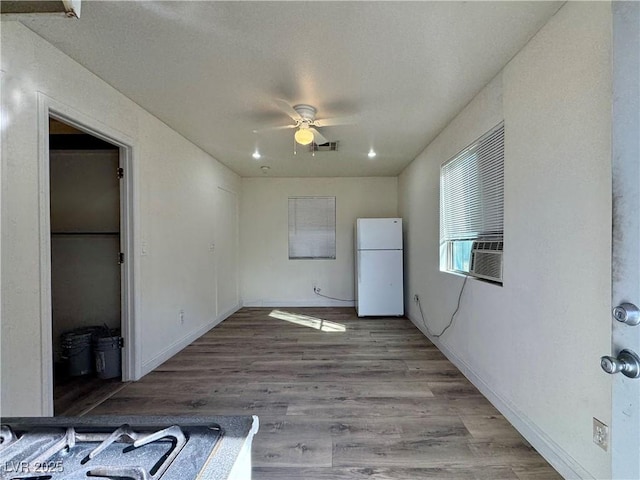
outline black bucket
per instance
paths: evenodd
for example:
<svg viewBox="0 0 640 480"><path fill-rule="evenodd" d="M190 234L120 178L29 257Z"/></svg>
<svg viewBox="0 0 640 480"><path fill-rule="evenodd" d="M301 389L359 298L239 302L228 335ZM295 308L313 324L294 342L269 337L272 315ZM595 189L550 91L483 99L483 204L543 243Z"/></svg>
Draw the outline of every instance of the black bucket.
<svg viewBox="0 0 640 480"><path fill-rule="evenodd" d="M123 339L119 336L117 331L112 331L108 333L102 333L101 336L95 337L93 341L93 349L95 361L95 368L98 377L102 379L109 379L121 376L121 351L123 344Z"/></svg>

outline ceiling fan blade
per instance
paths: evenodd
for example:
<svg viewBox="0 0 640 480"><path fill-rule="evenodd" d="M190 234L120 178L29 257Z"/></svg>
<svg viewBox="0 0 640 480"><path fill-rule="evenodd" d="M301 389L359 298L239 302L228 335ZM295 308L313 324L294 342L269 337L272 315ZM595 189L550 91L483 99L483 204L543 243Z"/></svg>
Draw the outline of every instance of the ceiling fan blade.
<svg viewBox="0 0 640 480"><path fill-rule="evenodd" d="M301 117L286 100L275 98L275 102L281 110L289 116L295 121L297 122L301 120Z"/></svg>
<svg viewBox="0 0 640 480"><path fill-rule="evenodd" d="M330 142L315 128L310 127L309 130L313 133L314 137L314 143L318 145L320 145Z"/></svg>
<svg viewBox="0 0 640 480"><path fill-rule="evenodd" d="M332 126L353 124L358 123L360 117L354 116L348 117L342 117L322 119L318 119L314 122L316 126L321 127L325 127Z"/></svg>
<svg viewBox="0 0 640 480"><path fill-rule="evenodd" d="M287 129L291 129L296 128L296 125L284 125L285 126L264 127L266 128L257 129L253 130L253 133L259 133L269 131L282 130Z"/></svg>

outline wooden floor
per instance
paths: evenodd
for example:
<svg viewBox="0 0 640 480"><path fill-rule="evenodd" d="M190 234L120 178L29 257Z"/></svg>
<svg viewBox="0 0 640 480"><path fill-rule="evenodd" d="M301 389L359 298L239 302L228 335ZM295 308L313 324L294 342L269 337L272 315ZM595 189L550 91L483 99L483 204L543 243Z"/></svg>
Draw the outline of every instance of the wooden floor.
<svg viewBox="0 0 640 480"><path fill-rule="evenodd" d="M54 380L54 416L81 416L86 414L98 404L100 404L125 386L126 384L122 382L120 378L110 379L100 379L95 376L87 375L76 377L72 377L60 375Z"/></svg>
<svg viewBox="0 0 640 480"><path fill-rule="evenodd" d="M257 414L260 419L260 430L254 440L254 480L337 480L476 479L552 480L561 478L444 356L405 318L358 319L351 308L282 309L244 308L141 380L128 385L88 414Z"/></svg>

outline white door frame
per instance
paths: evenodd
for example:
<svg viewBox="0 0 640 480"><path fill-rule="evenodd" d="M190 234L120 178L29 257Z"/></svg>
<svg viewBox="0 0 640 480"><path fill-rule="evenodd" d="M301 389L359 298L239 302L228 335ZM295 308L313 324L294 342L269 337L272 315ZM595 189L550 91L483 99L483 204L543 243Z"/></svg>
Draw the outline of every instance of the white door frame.
<svg viewBox="0 0 640 480"><path fill-rule="evenodd" d="M124 338L122 380L127 381L138 380L142 375L140 356L140 342L141 338L137 321L139 309L136 293L139 289L138 283L139 259L135 239L139 237L137 231L138 206L137 197L137 164L134 160L134 140L129 136L46 95L38 91L38 130L39 220L40 270L41 362L41 377L42 391L41 408L43 416L53 416L52 308L51 285L50 195L49 172L49 117L56 119L119 147L120 155L120 167L124 169L124 176L121 188L121 246L125 255L125 262L122 266L121 285L121 318L123 329L122 334Z"/></svg>
<svg viewBox="0 0 640 480"><path fill-rule="evenodd" d="M219 185L216 190L233 195L235 203L234 217L235 221L235 229L234 233L236 242L236 254L234 260L237 269L236 274L235 290L237 302L231 309L221 311L219 295L220 273L218 264L219 252L218 244L219 244L218 238L220 227L220 219L216 218L217 227L216 230L215 266L216 276L216 315L217 321L227 317L240 308L242 302L240 296L240 280L241 270L239 264L239 231L240 227L239 214L239 198L238 193L231 188ZM217 204L218 198L215 199Z"/></svg>
<svg viewBox="0 0 640 480"><path fill-rule="evenodd" d="M612 2L613 25L612 158L613 192L612 275L612 306L627 302L640 306L640 142L638 137L640 122L640 4L633 2ZM612 478L618 480L640 478L640 379L630 379L619 373L612 376L611 448ZM608 318L603 321L612 321L612 355L617 356L622 349L629 349L640 354L640 326L631 326Z"/></svg>

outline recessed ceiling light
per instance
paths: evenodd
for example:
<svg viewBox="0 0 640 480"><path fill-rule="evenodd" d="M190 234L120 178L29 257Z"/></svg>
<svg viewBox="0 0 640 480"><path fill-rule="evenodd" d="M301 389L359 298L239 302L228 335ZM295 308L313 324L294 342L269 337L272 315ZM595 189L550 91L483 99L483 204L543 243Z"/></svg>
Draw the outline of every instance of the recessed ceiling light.
<svg viewBox="0 0 640 480"><path fill-rule="evenodd" d="M376 153L372 148L368 153L368 157L371 158L377 157L376 156L377 154Z"/></svg>
<svg viewBox="0 0 640 480"><path fill-rule="evenodd" d="M257 149L252 155L253 158L257 160L261 158L261 155Z"/></svg>

